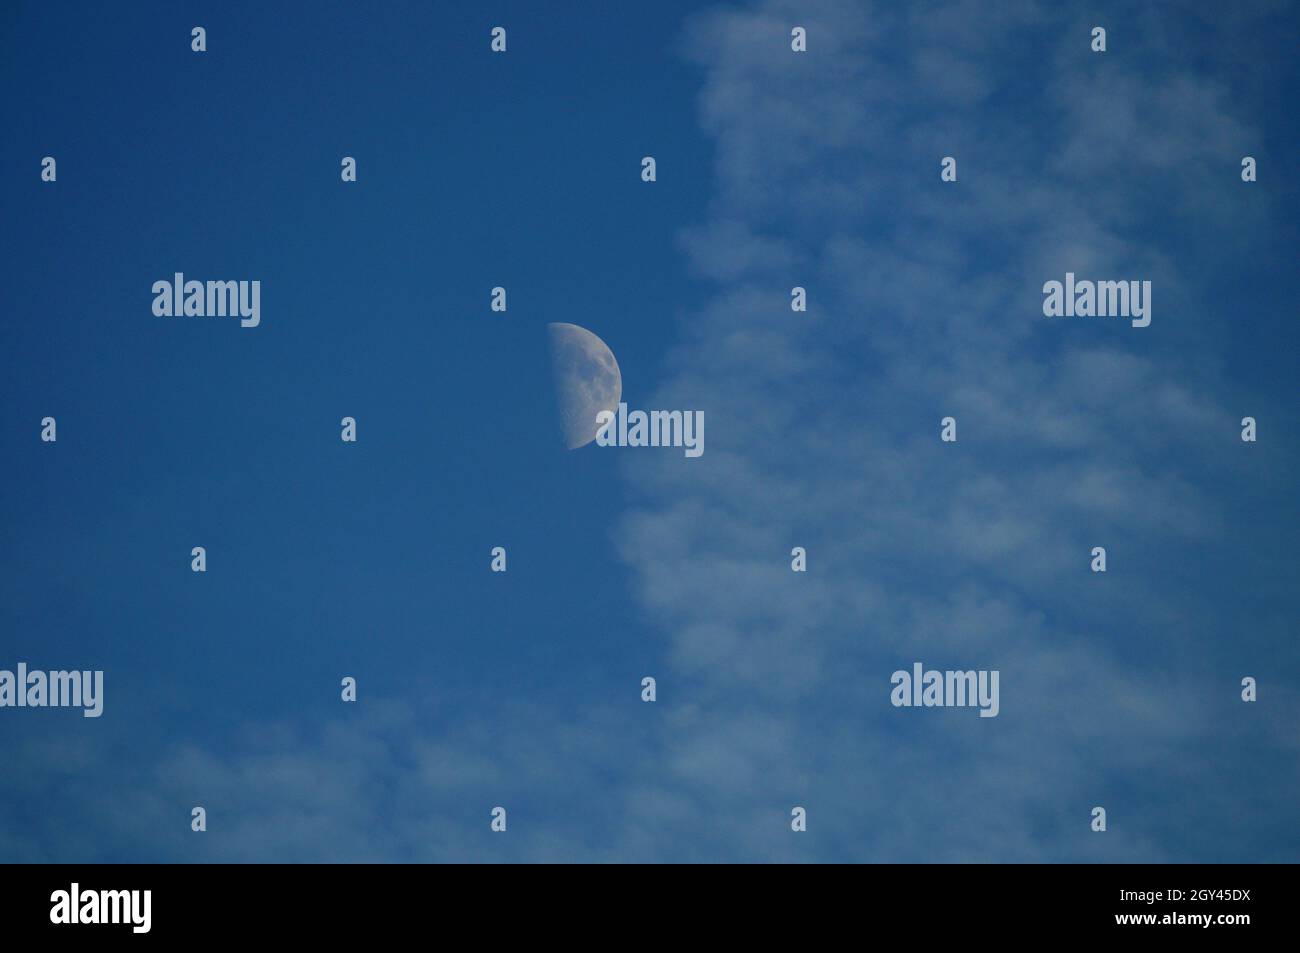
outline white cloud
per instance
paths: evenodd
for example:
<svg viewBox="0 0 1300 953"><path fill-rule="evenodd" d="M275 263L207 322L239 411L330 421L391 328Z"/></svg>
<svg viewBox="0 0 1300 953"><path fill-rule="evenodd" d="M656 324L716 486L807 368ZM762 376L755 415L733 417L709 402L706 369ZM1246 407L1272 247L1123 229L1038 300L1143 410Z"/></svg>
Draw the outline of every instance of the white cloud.
<svg viewBox="0 0 1300 953"><path fill-rule="evenodd" d="M1216 374L1212 355L1194 366L1126 322L1043 323L1040 284L1067 271L1156 281L1154 328L1184 318L1200 276L1153 246L1162 223L1124 205L1139 196L1124 182L1134 166L1163 175L1181 208L1214 212L1214 175L1231 188L1236 172L1214 166L1247 135L1212 81L1132 58L1062 67L1063 80L1018 93L1017 107L969 108L1018 81L1012 43L1027 25L1046 32L1071 26L1028 4L991 18L983 6L928 6L900 31L898 10L887 5L774 3L697 20L689 47L704 70L703 126L715 138L717 199L706 221L686 232L694 266L720 283L715 300L689 319L659 398L668 407L688 398L709 417L710 451L699 461L629 458L623 471L639 502L618 533L640 600L666 633L677 676L708 701L674 739L673 778L737 821L728 834L758 857L767 853L775 787L830 799L837 831L863 837L840 851L856 859L1159 859L1180 846L1160 842L1159 812L1179 812L1185 757L1217 727L1191 699L1236 697L1195 666L1133 664L1126 645L1134 638L1169 639L1145 630L1190 594L1165 583L1154 565L1123 565L1120 581L1088 573L1092 542L1133 540L1170 554L1223 528L1213 484L1234 433L1231 414L1196 387ZM899 712L884 705L890 671L918 659L935 666L1002 669L1003 715L983 721L960 712ZM1155 779L1154 804L1110 795L1123 824L1104 840L1088 839L1087 813L1110 786L1122 790ZM809 24L810 53L793 58L782 40L791 22ZM793 282L809 287L809 314L792 314L782 296ZM1112 622L1099 634L1084 589L1092 584ZM959 155L959 184L939 183L938 158ZM939 417L959 418L959 444L938 443ZM790 545L809 547L808 575L788 571ZM708 240L726 235L729 268Z"/></svg>

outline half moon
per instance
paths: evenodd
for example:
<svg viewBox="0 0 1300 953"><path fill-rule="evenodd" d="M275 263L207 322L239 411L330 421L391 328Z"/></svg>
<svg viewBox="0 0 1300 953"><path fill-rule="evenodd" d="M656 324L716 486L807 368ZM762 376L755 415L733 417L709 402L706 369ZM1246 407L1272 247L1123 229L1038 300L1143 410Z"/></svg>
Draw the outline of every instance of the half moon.
<svg viewBox="0 0 1300 953"><path fill-rule="evenodd" d="M548 330L551 363L563 438L568 449L575 449L593 441L597 431L596 416L603 411L616 411L621 397L621 372L613 353L599 337L584 328L569 323L549 323Z"/></svg>

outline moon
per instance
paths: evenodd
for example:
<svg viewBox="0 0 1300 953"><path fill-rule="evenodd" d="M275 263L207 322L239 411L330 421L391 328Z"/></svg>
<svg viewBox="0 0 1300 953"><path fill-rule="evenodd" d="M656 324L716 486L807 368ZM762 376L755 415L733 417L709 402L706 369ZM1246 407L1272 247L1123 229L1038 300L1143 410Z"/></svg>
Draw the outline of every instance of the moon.
<svg viewBox="0 0 1300 953"><path fill-rule="evenodd" d="M563 438L568 449L576 449L592 441L597 431L596 417L602 411L616 411L621 397L621 372L613 353L598 336L579 326L566 323L549 323L548 334L551 362Z"/></svg>

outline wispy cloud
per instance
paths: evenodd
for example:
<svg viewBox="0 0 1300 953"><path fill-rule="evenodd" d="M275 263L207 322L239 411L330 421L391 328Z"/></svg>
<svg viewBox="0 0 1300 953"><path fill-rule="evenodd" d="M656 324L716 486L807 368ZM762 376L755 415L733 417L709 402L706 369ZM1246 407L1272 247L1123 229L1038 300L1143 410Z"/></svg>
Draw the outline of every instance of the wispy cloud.
<svg viewBox="0 0 1300 953"><path fill-rule="evenodd" d="M662 624L678 674L706 701L673 769L700 801L756 818L775 795L821 799L823 822L864 836L838 852L859 859L1219 858L1229 838L1209 834L1170 841L1168 830L1226 807L1197 748L1252 733L1286 746L1286 733L1224 716L1236 699L1237 672L1208 673L1196 660L1231 623L1231 612L1170 624L1198 595L1148 561L1093 577L1086 562L1092 544L1179 561L1187 546L1225 542L1221 491L1237 442L1235 411L1214 400L1215 362L1159 330L1195 308L1200 264L1177 261L1160 243L1169 233L1140 191L1156 175L1179 208L1219 224L1223 193L1236 183L1236 158L1255 136L1230 110L1225 89L1148 49L1146 55L1089 59L1088 30L1029 3L989 16L984 7L774 3L697 19L687 46L706 74L701 119L716 141L717 197L708 220L687 231L684 246L698 270L718 283L714 300L692 316L672 357L660 401L703 407L711 417L711 452L699 467L668 460L628 460L624 473L641 500L618 536L642 602ZM889 673L916 658L938 666L1002 669L1005 704L996 722L892 711L884 702ZM1041 317L1041 282L1070 270L1156 282L1155 333L1103 323L1050 324ZM1056 79L1029 87L1017 47L1049 38ZM1102 838L1088 832L1087 814L1098 803L1125 819ZM809 287L809 313L791 313L785 294L795 283ZM793 24L808 27L810 53L790 55L787 36ZM939 157L958 156L959 183L939 183ZM790 546L809 548L807 576L788 571ZM958 418L959 443L939 444L939 417ZM758 854L764 837L752 825L734 835ZM1297 780L1284 748L1276 749L1278 779ZM1191 783L1203 800L1190 809L1182 793ZM1135 661L1133 639L1152 648Z"/></svg>

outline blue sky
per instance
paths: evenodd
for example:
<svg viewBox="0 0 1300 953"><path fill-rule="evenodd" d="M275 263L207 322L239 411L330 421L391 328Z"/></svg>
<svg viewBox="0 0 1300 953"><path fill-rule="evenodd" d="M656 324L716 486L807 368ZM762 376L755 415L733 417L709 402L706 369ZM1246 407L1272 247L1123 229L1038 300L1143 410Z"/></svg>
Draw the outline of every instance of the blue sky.
<svg viewBox="0 0 1300 953"><path fill-rule="evenodd" d="M134 4L122 9L21 4L4 35L7 143L0 156L8 320L1 324L0 665L105 670L105 713L0 711L0 857L10 861L451 860L1251 861L1297 859L1296 455L1295 323L1294 6L1250 3L1226 17L1214 7L840 4L386 6L377 13L340 5ZM588 447L568 453L558 438L543 332L551 320L589 327L617 354L630 405L705 410L706 454ZM1001 714L891 708L889 674L918 660L936 667L1001 670ZM1041 284L1066 273L1153 281L1153 324L1042 317ZM262 280L262 325L152 316L150 286L179 270L194 278ZM1107 575L1087 571L1091 546L1108 547ZM790 26L808 27L809 53L789 52ZM938 442L939 418L958 418L959 443ZM809 288L808 314L789 311L791 286ZM358 678L360 701L339 702L341 676ZM488 52L489 29L510 31L506 55ZM809 549L809 573L789 572L793 545ZM1258 158L1259 182L1240 182L1240 156ZM510 552L505 576L487 571L494 545ZM511 812L504 837L487 828L496 804ZM958 157L958 182L939 182L941 156ZM208 53L189 51L191 26L208 28ZM808 808L808 833L789 831L791 806ZM358 182L339 182L341 156L358 158ZM492 286L508 288L509 312L488 310ZM1241 443L1239 419L1259 419L1259 442ZM189 572L193 545L208 548L208 573ZM358 419L356 445L337 439L342 416ZM58 418L58 443L38 441L44 415ZM640 702L641 676L658 678L659 701ZM1245 675L1260 679L1259 702L1239 701ZM39 182L43 155L58 158L58 182ZM1093 805L1108 808L1107 833L1088 830ZM1087 49L1096 24L1109 29L1105 55ZM189 831L194 804L208 808L209 831ZM639 180L645 154L658 158L658 182Z"/></svg>

